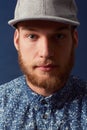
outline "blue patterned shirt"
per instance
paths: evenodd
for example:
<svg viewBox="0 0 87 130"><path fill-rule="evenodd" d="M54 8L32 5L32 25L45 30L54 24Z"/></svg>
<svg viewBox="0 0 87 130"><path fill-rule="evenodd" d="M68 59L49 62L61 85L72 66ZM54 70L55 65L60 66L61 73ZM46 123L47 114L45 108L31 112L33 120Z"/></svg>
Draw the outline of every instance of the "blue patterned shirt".
<svg viewBox="0 0 87 130"><path fill-rule="evenodd" d="M26 81L24 76L22 76L10 81L10 82L0 86L0 130L87 130L87 84L84 82L72 76L69 79L65 86L57 92L52 95L45 97L34 92L27 86Z"/></svg>

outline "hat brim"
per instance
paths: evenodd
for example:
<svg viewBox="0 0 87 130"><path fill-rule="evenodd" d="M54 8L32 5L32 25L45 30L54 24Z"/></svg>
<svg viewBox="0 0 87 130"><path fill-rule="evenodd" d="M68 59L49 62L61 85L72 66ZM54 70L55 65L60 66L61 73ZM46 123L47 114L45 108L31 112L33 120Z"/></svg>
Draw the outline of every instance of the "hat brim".
<svg viewBox="0 0 87 130"><path fill-rule="evenodd" d="M51 21L64 23L69 24L76 26L77 26L81 23L78 22L78 20L71 20L67 18L57 17L48 17L50 16L45 17L47 16L43 17L39 16L41 17L37 17L23 18L17 19L13 19L9 21L8 22L9 25L15 28L15 25L20 22L24 21L33 20L42 20Z"/></svg>

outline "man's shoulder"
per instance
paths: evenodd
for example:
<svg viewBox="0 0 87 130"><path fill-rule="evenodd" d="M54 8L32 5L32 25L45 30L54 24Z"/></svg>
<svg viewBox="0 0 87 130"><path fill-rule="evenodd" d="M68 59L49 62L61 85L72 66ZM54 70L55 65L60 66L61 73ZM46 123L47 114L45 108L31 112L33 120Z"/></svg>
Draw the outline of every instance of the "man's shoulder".
<svg viewBox="0 0 87 130"><path fill-rule="evenodd" d="M80 95L78 96L83 95L83 96L86 95L87 97L87 81L84 80L80 78L75 76L71 76L69 81L72 87L73 92L72 90L72 92L77 94L75 95Z"/></svg>
<svg viewBox="0 0 87 130"><path fill-rule="evenodd" d="M19 88L25 84L25 80L24 76L19 76L21 77L18 77L8 82L1 85L0 86L0 95L5 94L7 92L14 91L18 88L21 89Z"/></svg>
<svg viewBox="0 0 87 130"><path fill-rule="evenodd" d="M82 88L86 88L87 90L87 81L76 76L71 76L70 79L71 83L76 86L78 86Z"/></svg>

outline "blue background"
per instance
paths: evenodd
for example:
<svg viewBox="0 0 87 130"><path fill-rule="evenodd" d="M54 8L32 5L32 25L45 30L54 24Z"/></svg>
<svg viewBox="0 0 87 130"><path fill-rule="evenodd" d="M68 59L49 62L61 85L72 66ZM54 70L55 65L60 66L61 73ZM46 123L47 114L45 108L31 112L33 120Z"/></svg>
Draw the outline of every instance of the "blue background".
<svg viewBox="0 0 87 130"><path fill-rule="evenodd" d="M7 82L17 77L22 74L19 67L17 59L17 53L14 47L13 40L14 29L11 28L7 23L9 19L13 18L13 14L16 2L16 0L0 0L0 84ZM76 51L76 60L74 68L72 72L73 74L78 76L83 79L87 80L87 42L87 12L87 0L76 0L78 7L79 12L78 17L81 24L80 25L78 29L79 35L79 45Z"/></svg>

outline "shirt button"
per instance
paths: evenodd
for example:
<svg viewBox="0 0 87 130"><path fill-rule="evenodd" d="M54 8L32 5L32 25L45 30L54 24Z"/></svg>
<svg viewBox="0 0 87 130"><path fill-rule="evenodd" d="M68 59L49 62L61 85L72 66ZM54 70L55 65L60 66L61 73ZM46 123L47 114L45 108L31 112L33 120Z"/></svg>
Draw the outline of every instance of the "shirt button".
<svg viewBox="0 0 87 130"><path fill-rule="evenodd" d="M44 105L48 103L43 99L41 102L42 105Z"/></svg>
<svg viewBox="0 0 87 130"><path fill-rule="evenodd" d="M45 113L43 116L43 119L47 119L48 117L47 113L46 115Z"/></svg>
<svg viewBox="0 0 87 130"><path fill-rule="evenodd" d="M36 111L37 109L38 111L38 106L37 105L34 107Z"/></svg>
<svg viewBox="0 0 87 130"><path fill-rule="evenodd" d="M67 126L65 130L69 130Z"/></svg>

